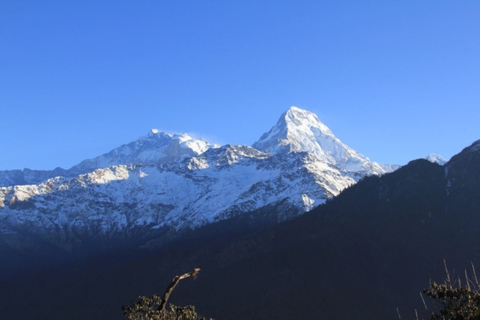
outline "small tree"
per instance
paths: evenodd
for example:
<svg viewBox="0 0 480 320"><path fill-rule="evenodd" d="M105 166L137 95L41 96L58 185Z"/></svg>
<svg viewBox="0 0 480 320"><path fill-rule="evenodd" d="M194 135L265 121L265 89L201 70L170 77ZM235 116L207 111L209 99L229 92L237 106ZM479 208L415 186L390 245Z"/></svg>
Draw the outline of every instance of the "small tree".
<svg viewBox="0 0 480 320"><path fill-rule="evenodd" d="M124 315L130 320L206 320L197 314L194 306L178 307L170 303L170 310L166 310L166 305L171 294L181 279L182 280L191 277L196 278L200 270L199 268L195 268L192 272L183 274L183 275L175 277L167 288L162 298L157 295L150 297L140 296L137 302L131 305L122 307Z"/></svg>
<svg viewBox="0 0 480 320"><path fill-rule="evenodd" d="M480 284L472 263L472 269L473 277L469 277L465 269L465 281L463 284L460 278L452 282L447 268L445 263L446 277L443 284L431 283L429 288L422 291L426 296L432 299L433 311L430 320L480 320Z"/></svg>

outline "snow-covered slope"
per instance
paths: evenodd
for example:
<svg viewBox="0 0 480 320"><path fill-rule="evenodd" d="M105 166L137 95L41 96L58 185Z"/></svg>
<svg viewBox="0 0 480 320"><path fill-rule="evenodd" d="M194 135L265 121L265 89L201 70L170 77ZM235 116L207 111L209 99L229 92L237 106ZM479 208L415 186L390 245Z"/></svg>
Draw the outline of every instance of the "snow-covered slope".
<svg viewBox="0 0 480 320"><path fill-rule="evenodd" d="M141 230L146 233L157 230L193 228L268 206L284 205L286 209L277 220L285 220L325 202L329 198L336 195L365 175L385 173L381 166L343 144L315 115L307 111L292 107L281 118L279 122L252 147L227 145L222 147L211 147L206 141L194 139L187 135L174 135L153 131L148 135L94 159L84 161L70 169L67 174L37 183L0 187L0 233L14 233L26 230L67 248L86 236L123 237Z"/></svg>
<svg viewBox="0 0 480 320"><path fill-rule="evenodd" d="M285 199L297 210L285 214L285 219L302 212L309 210L355 182L351 177L344 175L327 164L321 164L305 153L273 155L260 152L250 147L229 145L218 149L212 149L197 157L192 157L180 162L153 164L118 165L83 174L73 179L58 177L36 185L26 185L0 188L0 222L11 230L24 226L41 226L41 232L49 234L55 230L75 233L93 230L107 234L117 234L137 226L185 228L191 228L277 203Z"/></svg>
<svg viewBox="0 0 480 320"><path fill-rule="evenodd" d="M381 174L386 172L383 167L379 164L350 148L339 140L326 125L321 122L316 115L308 111L292 106L280 118L276 125L261 137L253 146L258 149L276 154L288 152L309 152L316 156L319 161L332 165L352 173L364 175L367 174Z"/></svg>
<svg viewBox="0 0 480 320"><path fill-rule="evenodd" d="M438 163L439 165L443 165L447 163L448 160L445 159L440 155L432 153L431 153L425 157L425 159L433 163Z"/></svg>

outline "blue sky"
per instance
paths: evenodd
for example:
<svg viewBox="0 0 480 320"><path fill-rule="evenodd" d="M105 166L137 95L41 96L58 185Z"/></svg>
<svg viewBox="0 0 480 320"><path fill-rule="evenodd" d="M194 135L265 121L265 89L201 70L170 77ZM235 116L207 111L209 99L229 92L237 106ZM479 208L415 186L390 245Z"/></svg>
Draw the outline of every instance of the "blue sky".
<svg viewBox="0 0 480 320"><path fill-rule="evenodd" d="M84 159L94 157L146 134L151 127L170 132L188 132L216 143L251 144L275 124L281 113L293 105L312 111L346 144L378 162L403 164L432 152L450 157L480 137L480 1L355 1L0 1L0 170L29 168L38 169L68 168Z"/></svg>

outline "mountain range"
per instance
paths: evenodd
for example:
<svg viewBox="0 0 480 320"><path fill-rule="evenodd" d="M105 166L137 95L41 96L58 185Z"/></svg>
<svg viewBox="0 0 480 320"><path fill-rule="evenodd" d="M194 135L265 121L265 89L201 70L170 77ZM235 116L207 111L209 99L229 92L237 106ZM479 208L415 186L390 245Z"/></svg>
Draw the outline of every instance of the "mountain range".
<svg viewBox="0 0 480 320"><path fill-rule="evenodd" d="M0 276L0 318L33 319L122 319L121 305L129 304L139 295L160 294L174 276L199 266L202 270L196 281L185 281L175 290L171 302L179 305L194 304L200 313L219 319L396 319L414 319L417 312L421 318L428 318L431 311L425 310L419 294L432 281L441 282L445 276L444 260L448 266L453 278L464 277L464 269L479 265L480 233L480 139L442 165L423 159L414 160L392 172L379 175L369 175L344 189L341 193L306 213L280 223L258 226L265 222L261 217L276 217L282 206L270 206L200 226L167 244L142 249L125 247L92 255L82 260L36 270L6 279ZM10 253L0 246L3 258ZM427 306L432 307L425 296Z"/></svg>
<svg viewBox="0 0 480 320"><path fill-rule="evenodd" d="M311 112L292 106L283 114L275 125L251 146L239 145L218 146L185 134L169 134L153 129L145 136L92 159L85 160L69 169L58 168L52 171L16 170L0 172L0 235L6 243L15 243L16 247L30 246L32 237L67 251L80 250L93 239L97 239L93 246L100 249L99 241L107 246L125 243L144 245L154 239L167 238L179 231L194 229L204 225L262 209L276 207L276 215L269 218L275 223L290 219L323 203L366 176L381 175L395 170L400 166L379 164L345 145Z"/></svg>

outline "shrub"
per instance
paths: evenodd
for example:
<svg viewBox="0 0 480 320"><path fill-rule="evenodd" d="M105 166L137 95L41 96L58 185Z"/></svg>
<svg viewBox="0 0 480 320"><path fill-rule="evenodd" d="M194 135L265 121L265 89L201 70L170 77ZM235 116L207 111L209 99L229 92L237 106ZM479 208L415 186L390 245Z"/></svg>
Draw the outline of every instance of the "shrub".
<svg viewBox="0 0 480 320"><path fill-rule="evenodd" d="M127 319L132 320L205 320L205 318L198 315L195 310L195 306L190 306L180 307L170 304L170 310L167 310L165 307L169 298L179 281L192 276L195 280L200 268L195 268L192 272L183 274L183 275L175 277L167 288L163 297L156 295L150 297L140 296L137 302L131 305L122 307L122 310Z"/></svg>
<svg viewBox="0 0 480 320"><path fill-rule="evenodd" d="M447 267L445 266L447 276L443 284L431 283L429 288L422 291L426 296L432 299L432 313L430 317L431 320L480 320L480 284L477 278L474 266L472 265L473 277L469 277L465 270L465 281L463 284L460 278L452 282ZM425 304L426 308L428 309L427 305Z"/></svg>

